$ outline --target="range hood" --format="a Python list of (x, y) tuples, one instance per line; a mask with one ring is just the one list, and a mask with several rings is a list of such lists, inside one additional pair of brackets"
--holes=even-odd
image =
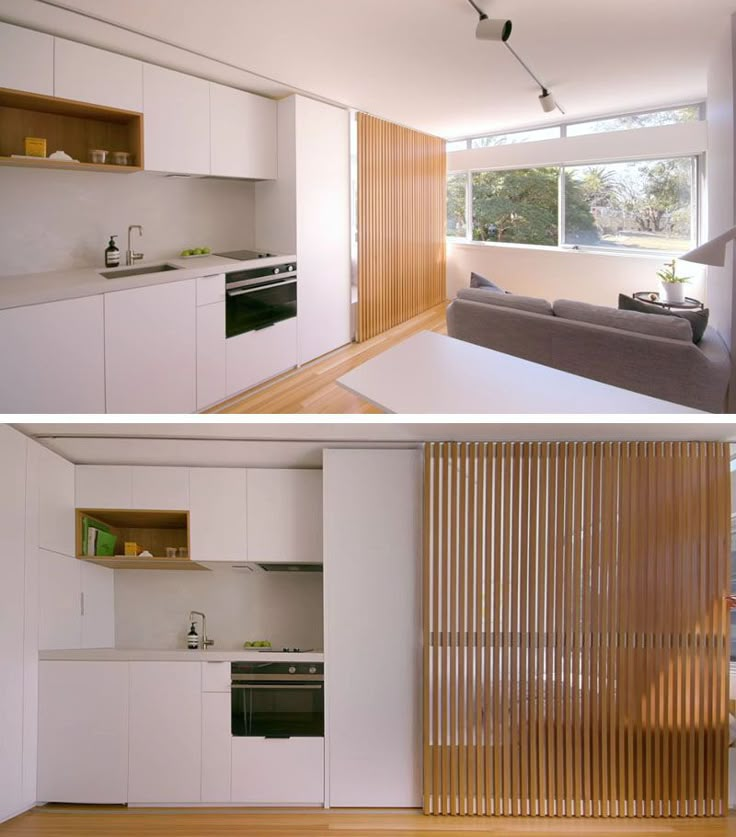
[(298, 573), (323, 573), (323, 565), (320, 563), (264, 563), (257, 562), (253, 565), (265, 572)]

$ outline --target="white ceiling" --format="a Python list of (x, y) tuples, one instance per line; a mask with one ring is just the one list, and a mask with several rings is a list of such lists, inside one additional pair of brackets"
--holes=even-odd
[[(144, 44), (129, 32), (114, 32), (91, 20), (58, 11), (63, 5), (212, 57), (272, 80), (242, 76), (242, 87), (276, 96), (293, 88), (440, 136), (454, 137), (502, 128), (540, 124), (545, 119), (537, 102), (538, 89), (502, 45), (475, 41), (477, 15), (465, 0), (151, 0), (0, 0), (0, 17), (34, 25), (124, 51), (135, 48), (136, 55), (163, 63), (174, 60), (186, 70), (187, 57), (159, 43)], [(707, 65), (715, 40), (736, 7), (736, 0), (478, 0), (492, 17), (508, 17), (515, 23), (511, 43), (550, 87), (573, 118), (704, 99)], [(205, 73), (204, 62), (189, 56)]]
[(19, 424), (15, 427), (77, 464), (175, 465), (237, 467), (322, 467), (322, 449), (340, 447), (387, 447), (414, 448), (426, 441), (683, 441), (736, 441), (736, 422), (711, 421), (705, 422), (679, 421), (662, 425), (656, 421), (627, 423), (596, 422), (582, 419), (562, 424), (556, 422), (450, 423), (426, 423), (343, 421), (339, 423), (307, 423), (279, 422), (263, 423), (203, 422), (120, 424), (109, 422), (94, 424)]

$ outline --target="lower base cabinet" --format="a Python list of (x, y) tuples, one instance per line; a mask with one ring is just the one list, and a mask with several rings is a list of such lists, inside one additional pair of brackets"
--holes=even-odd
[(201, 800), (205, 803), (221, 803), (230, 802), (231, 792), (231, 697), (229, 691), (217, 693), (202, 692), (202, 757)]
[(232, 738), (232, 781), (231, 802), (236, 803), (259, 804), (307, 804), (322, 805), (324, 800), (324, 738), (299, 738), (277, 739), (255, 738)]
[(94, 662), (42, 661), (39, 666), (38, 769), (37, 792), (38, 801), (86, 804), (125, 804), (128, 800), (128, 664), (124, 662)]
[(233, 395), (256, 385), (297, 366), (297, 319), (293, 318), (263, 329), (249, 332), (230, 338), (226, 342), (226, 378), (228, 395)]

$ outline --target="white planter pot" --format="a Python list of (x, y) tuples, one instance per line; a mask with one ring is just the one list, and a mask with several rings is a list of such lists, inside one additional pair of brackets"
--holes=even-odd
[(684, 301), (685, 297), (685, 283), (668, 283), (662, 282), (663, 296), (667, 302), (680, 303)]

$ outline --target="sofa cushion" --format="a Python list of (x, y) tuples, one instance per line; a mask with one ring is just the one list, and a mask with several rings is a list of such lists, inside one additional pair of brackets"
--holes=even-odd
[(471, 272), (470, 288), (480, 288), (499, 293), (505, 293), (505, 290), (490, 280), (474, 272)]
[(709, 320), (709, 309), (697, 310), (664, 309), (660, 306), (647, 303), (619, 293), (619, 309), (634, 312), (634, 311), (649, 314), (663, 315), (670, 318), (677, 318), (687, 321), (691, 328), (691, 339), (696, 344), (701, 341)]
[(486, 289), (474, 289), (461, 289), (458, 293), (458, 298), (503, 307), (507, 307), (538, 314), (553, 315), (552, 305), (546, 300), (532, 297), (527, 297), (509, 293), (500, 293), (490, 292)]
[(553, 311), (556, 317), (658, 337), (689, 341), (693, 340), (690, 325), (677, 318), (652, 317), (648, 314), (594, 305), (577, 301), (559, 300), (554, 303)]

